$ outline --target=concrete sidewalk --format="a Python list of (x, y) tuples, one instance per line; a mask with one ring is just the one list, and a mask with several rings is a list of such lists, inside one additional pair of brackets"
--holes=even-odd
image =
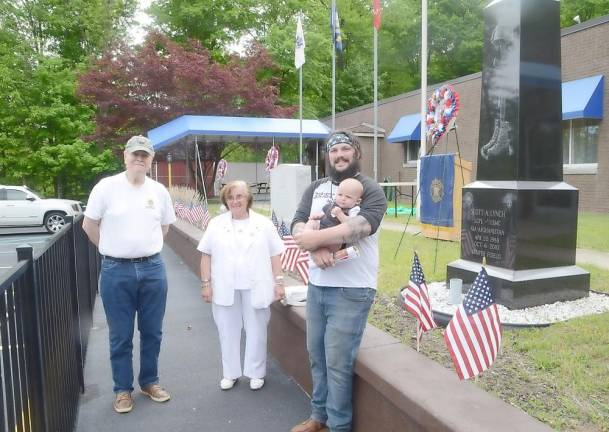
[[(578, 248), (576, 251), (576, 264), (588, 264), (596, 266), (602, 269), (609, 269), (609, 253), (595, 250)], [(405, 224), (394, 222), (386, 218), (382, 221), (381, 228), (386, 230), (404, 232)], [(420, 234), (420, 230), (417, 223), (417, 225), (409, 225), (407, 228), (407, 232), (412, 235)]]
[[(142, 395), (135, 384), (133, 412), (126, 414), (117, 414), (112, 409), (113, 393), (108, 348), (108, 335), (101, 299), (97, 298), (85, 369), (85, 392), (81, 397), (76, 432), (138, 431), (155, 432), (238, 432), (245, 431), (284, 432), (310, 415), (309, 398), (294, 381), (282, 373), (273, 359), (269, 358), (266, 385), (257, 392), (250, 391), (248, 379), (242, 378), (234, 389), (225, 392), (220, 390), (221, 366), (219, 342), (210, 306), (200, 299), (199, 278), (191, 272), (169, 248), (165, 247), (163, 254), (168, 273), (169, 291), (159, 369), (161, 382), (172, 394), (172, 400), (161, 405)], [(136, 376), (139, 368), (138, 351), (139, 341), (136, 335), (134, 342), (134, 368)]]

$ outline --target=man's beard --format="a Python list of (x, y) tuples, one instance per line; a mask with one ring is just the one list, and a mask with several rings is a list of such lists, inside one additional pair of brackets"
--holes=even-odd
[(345, 170), (338, 172), (334, 167), (332, 163), (329, 164), (328, 170), (330, 178), (337, 183), (339, 183), (343, 180), (353, 177), (360, 172), (360, 163), (359, 159), (354, 159), (347, 167)]

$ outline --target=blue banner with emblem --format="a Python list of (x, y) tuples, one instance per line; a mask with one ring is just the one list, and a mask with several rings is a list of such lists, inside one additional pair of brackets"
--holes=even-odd
[(421, 188), (420, 192), (421, 200), (421, 221), (426, 224), (449, 227), (453, 227), (453, 200), (454, 178), (454, 154), (443, 154), (441, 155), (422, 156), (421, 161)]

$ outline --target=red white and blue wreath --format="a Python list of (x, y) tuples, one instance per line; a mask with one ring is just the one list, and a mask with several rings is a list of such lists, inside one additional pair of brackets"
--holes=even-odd
[(435, 90), (429, 100), (427, 105), (426, 126), (427, 137), (429, 137), (434, 144), (448, 131), (454, 122), (459, 109), (459, 95), (451, 85), (443, 85)]

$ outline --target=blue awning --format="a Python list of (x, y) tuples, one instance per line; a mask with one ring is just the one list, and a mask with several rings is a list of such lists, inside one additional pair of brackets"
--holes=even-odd
[(420, 140), (420, 126), (421, 114), (411, 114), (401, 117), (389, 135), (385, 140), (389, 143), (403, 142), (411, 140)]
[[(232, 141), (247, 142), (273, 139), (277, 138), (283, 142), (299, 138), (300, 130), (300, 119), (237, 117), (209, 116), (184, 115), (149, 131), (148, 136), (157, 151), (190, 135), (199, 136), (211, 142), (221, 142)], [(330, 129), (318, 120), (302, 120), (302, 131), (303, 139), (324, 139), (329, 133)]]
[(562, 83), (562, 119), (566, 120), (582, 118), (603, 119), (603, 104), (604, 82), (603, 74), (590, 77)]

